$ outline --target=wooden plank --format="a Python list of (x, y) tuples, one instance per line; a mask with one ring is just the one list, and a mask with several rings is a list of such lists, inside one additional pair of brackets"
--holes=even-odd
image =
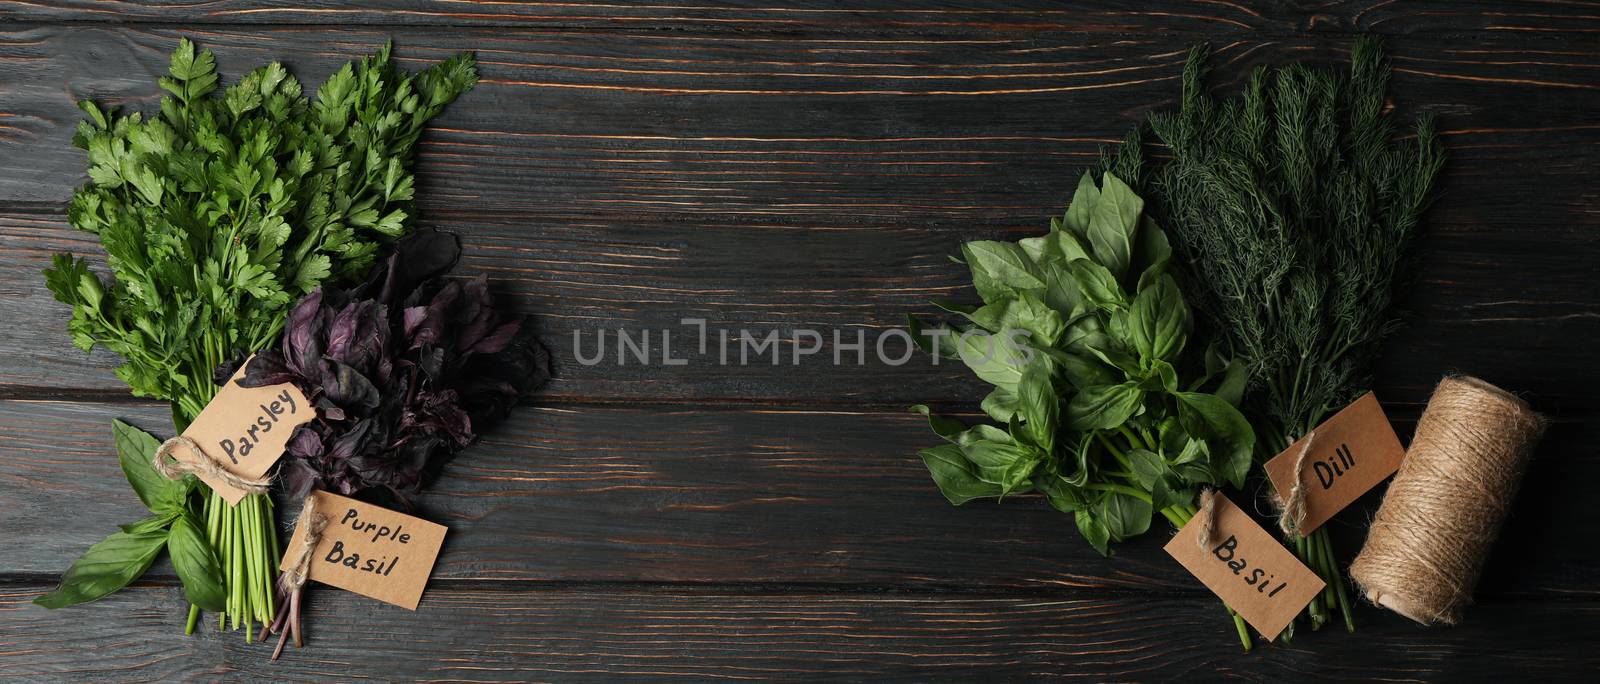
[(781, 7), (744, 0), (696, 5), (668, 0), (614, 0), (601, 4), (561, 2), (478, 2), (467, 0), (381, 0), (354, 5), (326, 0), (289, 4), (256, 0), (223, 0), (200, 4), (141, 1), (65, 0), (46, 4), (21, 0), (0, 0), (0, 20), (27, 21), (213, 23), (217, 24), (475, 26), (732, 30), (744, 32), (913, 33), (920, 35), (979, 31), (1059, 31), (1143, 35), (1153, 32), (1195, 32), (1208, 34), (1373, 31), (1396, 33), (1460, 31), (1507, 32), (1581, 32), (1599, 27), (1594, 16), (1564, 12), (1562, 2), (1465, 0), (1440, 7), (1362, 0), (1305, 3), (1168, 0), (1141, 4), (1135, 9), (1114, 0), (1077, 1), (1069, 8), (1047, 0), (1019, 0), (997, 7), (983, 3), (930, 3), (899, 0), (871, 2), (787, 2)]
[(1264, 645), (1242, 655), (1225, 614), (1214, 601), (1196, 597), (1116, 597), (1087, 599), (1053, 596), (814, 593), (759, 594), (667, 587), (622, 592), (604, 588), (462, 588), (436, 581), (416, 614), (327, 587), (313, 586), (308, 600), (309, 643), (272, 663), (268, 644), (246, 644), (238, 633), (218, 633), (208, 624), (193, 636), (182, 636), (181, 592), (174, 587), (139, 587), (90, 605), (51, 613), (26, 603), (39, 586), (0, 585), (0, 628), (9, 643), (0, 648), (0, 667), (9, 677), (129, 682), (229, 678), (314, 681), (396, 677), (434, 681), (614, 681), (638, 678), (763, 680), (1000, 681), (1051, 677), (1096, 680), (1212, 678), (1243, 675), (1270, 680), (1336, 680), (1353, 677), (1403, 681), (1446, 679), (1564, 680), (1600, 668), (1600, 654), (1574, 645), (1600, 640), (1600, 606), (1592, 602), (1492, 602), (1473, 607), (1460, 627), (1424, 629), (1388, 613), (1370, 619), (1355, 636), (1334, 629), (1299, 634), (1291, 646)]
[[(0, 85), (8, 95), (0, 110), (0, 202), (60, 204), (83, 178), (83, 155), (69, 145), (81, 97), (150, 111), (160, 93), (154, 84), (180, 34), (217, 50), (222, 71), (232, 76), (276, 58), (314, 83), (346, 61), (395, 38), (403, 61), (416, 66), (468, 47), (481, 52), (483, 83), (443, 115), (423, 145), (420, 165), (425, 209), (517, 210), (738, 218), (752, 225), (784, 218), (871, 225), (882, 220), (959, 228), (971, 220), (1034, 221), (1061, 208), (1080, 168), (1151, 109), (1172, 104), (1185, 51), (1195, 40), (1182, 34), (1124, 41), (1094, 35), (1011, 33), (975, 42), (881, 38), (761, 40), (715, 34), (645, 33), (613, 35), (543, 31), (341, 29), (336, 42), (320, 31), (287, 28), (180, 29), (118, 26), (0, 30)], [(1473, 39), (1419, 35), (1393, 40), (1396, 103), (1406, 112), (1439, 112), (1453, 152), (1449, 198), (1435, 218), (1453, 224), (1593, 225), (1580, 190), (1600, 153), (1600, 129), (1584, 114), (1600, 102), (1589, 76), (1600, 63), (1600, 50), (1582, 42), (1539, 60), (1526, 60), (1527, 40)], [(1217, 44), (1218, 62), (1233, 81), (1251, 65), (1293, 59), (1330, 59), (1348, 47), (1348, 39), (1307, 36), (1275, 40), (1245, 39)]]
[[(988, 587), (1196, 592), (1197, 586), (1162, 550), (1165, 526), (1103, 559), (1078, 537), (1069, 519), (1032, 496), (952, 508), (939, 495), (914, 451), (938, 442), (918, 416), (904, 412), (586, 407), (519, 409), (508, 424), (462, 455), (419, 503), (419, 515), (452, 528), (435, 577), (464, 580), (763, 583), (975, 588)], [(110, 420), (117, 415), (163, 435), (166, 417), (159, 405), (0, 401), (0, 443), (10, 445), (0, 474), (0, 576), (53, 577), (115, 525), (137, 520), (144, 514), (124, 483), (111, 445)], [(1595, 596), (1591, 548), (1570, 537), (1567, 522), (1588, 519), (1583, 488), (1600, 474), (1593, 429), (1564, 422), (1553, 430), (1529, 479), (1481, 590), (1485, 595)], [(1358, 547), (1376, 497), (1372, 496), (1331, 523), (1347, 561)]]
[[(679, 222), (611, 216), (531, 215), (515, 220), (492, 214), (435, 213), (427, 223), (463, 234), (466, 254), (461, 273), (487, 273), (508, 300), (536, 315), (543, 339), (554, 352), (559, 377), (544, 392), (545, 401), (674, 401), (902, 405), (919, 402), (973, 404), (987, 390), (961, 365), (914, 354), (904, 364), (908, 338), (891, 333), (911, 314), (939, 321), (933, 299), (976, 301), (964, 268), (946, 260), (962, 240), (983, 237), (1014, 239), (1039, 232), (1038, 226), (989, 226), (949, 232), (892, 224), (841, 230), (804, 224), (744, 225), (740, 220)], [(1541, 409), (1560, 415), (1580, 415), (1600, 410), (1592, 388), (1600, 384), (1600, 366), (1588, 362), (1587, 341), (1600, 335), (1600, 291), (1593, 287), (1598, 251), (1564, 232), (1526, 231), (1517, 227), (1437, 226), (1421, 263), (1420, 280), (1407, 301), (1409, 323), (1390, 345), (1377, 387), (1383, 400), (1414, 415), (1443, 372), (1469, 371), (1528, 394)], [(0, 212), (0, 290), (0, 320), (33, 321), (35, 325), (0, 327), (0, 390), (13, 397), (45, 396), (75, 387), (125, 393), (112, 371), (119, 359), (101, 350), (88, 357), (69, 344), (65, 310), (46, 290), (39, 272), (56, 251), (100, 254), (92, 235), (72, 231), (59, 217)], [(775, 329), (785, 341), (776, 368), (771, 353), (749, 355), (749, 365), (739, 365), (742, 330), (758, 339)], [(650, 366), (628, 355), (618, 364), (618, 329), (634, 340), (650, 335)], [(815, 330), (824, 340), (818, 353), (794, 359), (800, 330)], [(835, 332), (846, 345), (860, 334), (869, 346), (861, 355), (841, 348), (841, 365), (833, 365)], [(698, 345), (699, 328), (685, 318), (704, 318), (710, 339), (703, 355)], [(669, 334), (671, 355), (686, 365), (661, 364), (661, 334)], [(579, 362), (597, 355), (603, 330), (608, 354), (594, 366)], [(729, 365), (722, 365), (718, 349), (726, 347)]]

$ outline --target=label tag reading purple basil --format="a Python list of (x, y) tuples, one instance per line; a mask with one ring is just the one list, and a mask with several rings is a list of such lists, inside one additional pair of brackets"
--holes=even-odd
[[(416, 610), (448, 530), (442, 525), (328, 492), (314, 491), (310, 495), (317, 497), (317, 510), (329, 520), (312, 555), (308, 578), (411, 610)], [(296, 528), (287, 548), (300, 548), (306, 532), (303, 519)], [(295, 559), (286, 553), (281, 570), (287, 571)]]

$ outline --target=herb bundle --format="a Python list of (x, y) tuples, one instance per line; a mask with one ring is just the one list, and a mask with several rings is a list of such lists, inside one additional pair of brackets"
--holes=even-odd
[[(176, 430), (182, 432), (216, 394), (218, 368), (275, 340), (291, 303), (324, 281), (350, 278), (369, 269), (380, 249), (409, 230), (415, 182), (408, 166), (424, 123), (476, 82), (473, 57), (463, 53), (414, 76), (396, 69), (389, 48), (337, 71), (308, 101), (298, 81), (276, 62), (260, 68), (220, 92), (214, 57), (184, 39), (172, 56), (159, 115), (118, 114), (81, 102), (90, 120), (80, 124), (73, 144), (87, 151), (90, 182), (75, 193), (67, 212), (72, 226), (99, 235), (112, 278), (106, 283), (81, 259), (59, 254), (45, 278), (56, 298), (72, 307), (71, 331), (75, 344), (86, 351), (99, 344), (125, 358), (117, 374), (137, 396), (170, 400)], [(270, 587), (277, 556), (271, 501), (255, 495), (232, 507), (214, 493), (200, 501), (185, 494), (177, 521), (206, 520), (206, 538), (218, 561), (182, 576), (192, 604), (187, 630), (192, 631), (200, 607), (218, 608), (196, 584), (215, 581), (225, 588), (223, 619), (236, 626), (269, 620), (274, 611)], [(102, 552), (103, 542), (77, 561), (48, 605), (59, 606), (97, 598), (118, 589), (143, 572), (140, 554)], [(120, 582), (77, 583), (88, 568), (103, 573), (114, 567)]]
[[(483, 277), (466, 281), (443, 279), (459, 258), (459, 243), (453, 234), (421, 230), (402, 240), (387, 261), (375, 268), (364, 283), (346, 292), (327, 285), (308, 294), (291, 310), (280, 349), (262, 351), (250, 360), (240, 384), (249, 387), (294, 383), (318, 409), (318, 419), (295, 429), (280, 467), (280, 479), (293, 499), (302, 499), (315, 488), (347, 495), (394, 499), (403, 504), (448, 460), (508, 414), (513, 405), (549, 380), (548, 355), (521, 318), (496, 308)], [(279, 585), (279, 612), (262, 633), (279, 632), (279, 652), (290, 633), (299, 634), (300, 588)]]
[[(911, 319), (914, 336), (928, 351), (966, 363), (977, 376), (995, 387), (980, 406), (1000, 426), (963, 424), (916, 405), (947, 444), (919, 452), (940, 490), (952, 504), (1037, 490), (1057, 509), (1073, 515), (1079, 532), (1102, 554), (1111, 544), (1146, 532), (1156, 511), (1180, 528), (1194, 515), (1201, 488), (1243, 484), (1251, 464), (1255, 433), (1235, 405), (1244, 386), (1242, 368), (1224, 361), (1213, 346), (1200, 353), (1191, 343), (1192, 315), (1178, 282), (1167, 270), (1171, 253), (1165, 234), (1143, 211), (1144, 201), (1114, 174), (1105, 173), (1099, 186), (1085, 173), (1063, 218), (1052, 220), (1049, 234), (1014, 242), (980, 241), (963, 244), (961, 253), (984, 305), (939, 304), (971, 323), (937, 335)], [(1242, 620), (1233, 618), (1247, 649), (1250, 637)]]
[[(1395, 327), (1390, 301), (1405, 271), (1408, 249), (1445, 158), (1429, 117), (1417, 121), (1414, 140), (1396, 142), (1384, 101), (1389, 69), (1377, 40), (1363, 37), (1354, 44), (1348, 76), (1292, 64), (1274, 69), (1257, 68), (1241, 95), (1218, 105), (1205, 92), (1206, 50), (1195, 48), (1184, 70), (1181, 108), (1149, 117), (1154, 135), (1171, 150), (1171, 158), (1150, 172), (1149, 194), (1175, 238), (1178, 254), (1194, 270), (1198, 310), (1249, 375), (1248, 407), (1259, 413), (1264, 457), (1277, 453), (1369, 388), (1371, 363), (1385, 334)], [(1355, 629), (1336, 557), (1325, 528), (1290, 541), (1300, 556), (1327, 581), (1328, 591), (1308, 608), (1314, 628), (1341, 611), (1348, 628)]]

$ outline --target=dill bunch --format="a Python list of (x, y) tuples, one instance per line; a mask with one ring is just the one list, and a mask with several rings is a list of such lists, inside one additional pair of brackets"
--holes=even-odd
[[(1241, 93), (1219, 104), (1206, 93), (1207, 48), (1194, 47), (1185, 66), (1180, 108), (1150, 115), (1149, 131), (1170, 150), (1171, 158), (1145, 170), (1148, 191), (1181, 259), (1190, 268), (1199, 316), (1248, 372), (1247, 406), (1257, 414), (1259, 454), (1270, 457), (1367, 390), (1379, 344), (1398, 324), (1391, 305), (1406, 273), (1410, 248), (1445, 158), (1430, 116), (1417, 120), (1414, 137), (1398, 140), (1384, 98), (1391, 69), (1377, 39), (1363, 36), (1354, 43), (1347, 74), (1297, 64), (1255, 70)], [(1312, 626), (1321, 626), (1331, 610), (1340, 610), (1352, 630), (1349, 605), (1325, 529), (1290, 542), (1328, 582), (1329, 593), (1311, 604)], [(1125, 169), (1138, 165), (1136, 152), (1126, 147), (1106, 164)]]

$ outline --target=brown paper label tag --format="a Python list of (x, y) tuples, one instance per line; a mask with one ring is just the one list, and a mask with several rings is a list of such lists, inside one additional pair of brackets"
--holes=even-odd
[(1166, 544), (1165, 550), (1206, 586), (1268, 639), (1274, 639), (1325, 586), (1324, 582), (1293, 555), (1287, 548), (1223, 495), (1215, 494), (1215, 519), (1210, 540), (1202, 546), (1198, 540), (1202, 524), (1198, 515)]
[[(442, 525), (327, 492), (313, 491), (310, 496), (318, 497), (317, 510), (329, 520), (312, 555), (308, 578), (411, 610), (416, 610), (448, 530)], [(287, 548), (298, 549), (307, 533), (303, 519), (296, 529)], [(280, 570), (287, 571), (296, 559), (286, 553)]]
[[(246, 479), (259, 479), (280, 459), (295, 428), (316, 418), (316, 411), (298, 389), (290, 384), (245, 388), (235, 383), (244, 376), (245, 369), (243, 365), (224, 385), (183, 434), (200, 445), (205, 454), (195, 454), (180, 448), (173, 452), (174, 457), (187, 460), (209, 457), (227, 471)], [(248, 493), (212, 476), (196, 474), (231, 504), (236, 504)]]
[(1406, 453), (1374, 393), (1369, 392), (1327, 420), (1266, 463), (1264, 467), (1273, 484), (1280, 507), (1284, 506), (1295, 481), (1294, 468), (1302, 447), (1313, 437), (1300, 474), (1305, 500), (1305, 515), (1298, 529), (1301, 535), (1310, 534), (1340, 511), (1397, 471)]

